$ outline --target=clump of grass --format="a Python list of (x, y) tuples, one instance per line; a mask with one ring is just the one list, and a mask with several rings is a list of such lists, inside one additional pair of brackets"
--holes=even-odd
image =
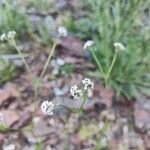
[(17, 73), (16, 70), (15, 66), (9, 61), (7, 60), (0, 60), (0, 83), (3, 83), (9, 81), (15, 77)]
[(52, 43), (53, 40), (51, 35), (54, 31), (54, 27), (53, 23), (54, 25), (54, 21), (51, 17), (47, 17), (47, 21), (43, 19), (41, 21), (38, 26), (38, 36), (42, 42), (43, 43), (47, 46), (48, 46), (52, 45), (53, 41)]
[(27, 8), (31, 8), (32, 7), (39, 11), (45, 11), (45, 12), (50, 10), (53, 9), (53, 5), (52, 2), (51, 2), (47, 0), (37, 0), (39, 1), (35, 0), (27, 0)]
[(65, 75), (71, 75), (69, 74), (73, 73), (74, 69), (75, 71), (75, 66), (76, 65), (67, 63), (63, 65), (60, 69), (60, 74)]
[(19, 33), (20, 33), (20, 31), (24, 30), (28, 30), (29, 28), (29, 23), (27, 17), (24, 13), (24, 12), (19, 11), (17, 6), (13, 6), (11, 1), (6, 0), (4, 4), (2, 5), (0, 5), (0, 15), (1, 13), (0, 20), (0, 34), (6, 32), (7, 32), (13, 29), (14, 30)]
[[(120, 42), (124, 44), (126, 48), (126, 52), (118, 54), (116, 61), (110, 75), (108, 82), (109, 87), (113, 88), (116, 92), (116, 96), (125, 96), (129, 98), (138, 96), (139, 91), (147, 91), (147, 94), (150, 88), (150, 78), (147, 77), (150, 71), (149, 62), (150, 56), (149, 49), (150, 45), (149, 41), (150, 37), (148, 34), (149, 29), (144, 23), (142, 18), (145, 14), (146, 17), (145, 11), (149, 5), (150, 1), (130, 0), (125, 1), (121, 0), (113, 0), (109, 1), (99, 0), (100, 1), (93, 0), (84, 1), (85, 8), (87, 15), (79, 18), (74, 24), (72, 31), (74, 32), (83, 39), (92, 39), (96, 45), (93, 46), (93, 50), (98, 60), (101, 64), (104, 71), (106, 73), (110, 66), (114, 55), (114, 49), (113, 44), (116, 42)], [(101, 72), (100, 74), (99, 72), (97, 77), (103, 80)], [(73, 24), (72, 19), (70, 19), (67, 25)]]

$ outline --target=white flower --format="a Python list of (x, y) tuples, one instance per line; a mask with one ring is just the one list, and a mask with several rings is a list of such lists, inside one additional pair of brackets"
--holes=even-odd
[(118, 42), (114, 43), (114, 46), (117, 51), (124, 51), (125, 49), (124, 45), (121, 43)]
[(59, 37), (66, 37), (67, 35), (67, 29), (64, 27), (62, 26), (58, 28)]
[(16, 34), (16, 32), (14, 31), (9, 31), (7, 35), (7, 38), (10, 39), (14, 39)]
[(84, 50), (85, 50), (89, 47), (91, 47), (94, 43), (94, 41), (91, 40), (87, 41), (84, 45)]
[(7, 37), (5, 33), (1, 35), (0, 38), (1, 41), (6, 41), (7, 39)]
[(55, 109), (55, 105), (51, 100), (50, 103), (47, 99), (47, 101), (44, 101), (41, 105), (41, 109), (45, 115), (51, 115), (49, 116), (53, 115), (53, 110)]
[(81, 90), (76, 86), (78, 85), (74, 85), (70, 88), (70, 92), (74, 99), (80, 99), (80, 98), (83, 94)]
[(87, 90), (92, 90), (94, 88), (94, 84), (90, 79), (86, 78), (83, 80), (82, 79), (82, 83), (84, 87), (84, 90), (89, 91)]

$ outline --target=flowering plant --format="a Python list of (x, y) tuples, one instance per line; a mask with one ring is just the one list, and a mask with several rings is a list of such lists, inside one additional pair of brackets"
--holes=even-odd
[(93, 93), (94, 84), (90, 79), (86, 78), (81, 81), (81, 88), (76, 85), (76, 84), (72, 86), (71, 85), (70, 92), (72, 96), (74, 98), (72, 99), (79, 100), (82, 102), (80, 108), (73, 108), (65, 105), (59, 104), (54, 104), (54, 102), (50, 101), (45, 101), (41, 104), (41, 108), (42, 112), (46, 115), (51, 115), (49, 116), (53, 115), (54, 109), (56, 109), (58, 107), (63, 107), (68, 109), (72, 112), (78, 113), (79, 111), (79, 113), (83, 112), (83, 108), (86, 101), (89, 96), (91, 96), (92, 91)]
[(110, 66), (107, 71), (104, 71), (103, 66), (102, 67), (101, 63), (98, 58), (96, 54), (95, 53), (95, 52), (92, 47), (93, 47), (94, 41), (91, 40), (87, 41), (84, 45), (84, 49), (86, 50), (90, 50), (90, 51), (92, 54), (95, 61), (96, 62), (102, 77), (104, 79), (106, 88), (109, 88), (109, 82), (108, 82), (111, 75), (111, 72), (115, 64), (117, 57), (118, 52), (126, 50), (125, 49), (125, 48), (123, 44), (118, 42), (116, 43), (114, 43), (115, 52), (111, 63)]

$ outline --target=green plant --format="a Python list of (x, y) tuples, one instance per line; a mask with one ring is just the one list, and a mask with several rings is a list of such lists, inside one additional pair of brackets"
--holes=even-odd
[(7, 128), (5, 125), (1, 124), (0, 125), (0, 132), (4, 132), (8, 129)]
[(59, 72), (60, 70), (60, 74), (66, 75), (70, 75), (75, 69), (75, 66), (76, 65), (67, 63), (65, 64), (62, 66), (61, 65)]
[(10, 61), (6, 60), (0, 60), (0, 83), (3, 83), (10, 80), (16, 76), (16, 68), (15, 67)]
[(12, 8), (12, 1), (6, 0), (4, 4), (5, 5), (0, 5), (0, 15), (1, 13), (0, 22), (0, 34), (6, 32), (7, 32), (13, 29), (14, 30), (19, 33), (22, 29), (24, 30), (28, 30), (29, 26), (29, 23), (26, 15), (22, 12), (18, 10), (17, 6), (13, 6)]
[(27, 8), (33, 7), (39, 11), (45, 11), (46, 12), (52, 9), (53, 7), (53, 3), (52, 5), (51, 1), (45, 0), (37, 0), (39, 1), (35, 0), (27, 0)]
[[(149, 28), (146, 26), (141, 18), (145, 15), (146, 17), (145, 10), (149, 7), (150, 1), (132, 0), (133, 1), (127, 0), (126, 1), (120, 0), (112, 0), (108, 1), (102, 0), (96, 1), (98, 0), (87, 0), (89, 1), (84, 1), (86, 6), (86, 11), (88, 15), (84, 17), (80, 17), (75, 23), (74, 26), (73, 31), (77, 32), (77, 35), (81, 35), (81, 39), (90, 39), (94, 40), (93, 52), (95, 55), (98, 61), (101, 65), (105, 74), (109, 70), (115, 53), (113, 44), (116, 42), (122, 42), (125, 46), (127, 50), (123, 53), (118, 53), (115, 63), (111, 71), (107, 85), (112, 88), (116, 91), (116, 96), (125, 96), (129, 98), (137, 96), (140, 91), (144, 92), (145, 91), (149, 92), (150, 86), (150, 80), (148, 76), (150, 71), (149, 62), (150, 56), (149, 49), (150, 45), (149, 41), (150, 37), (148, 34)], [(98, 73), (98, 78), (104, 79), (102, 73)], [(78, 33), (77, 28), (79, 31)]]
[(38, 26), (38, 35), (42, 42), (48, 46), (51, 46), (53, 42), (52, 36), (50, 36), (53, 32), (54, 30), (53, 21), (51, 17), (49, 17), (48, 21), (49, 19), (49, 26), (48, 24), (49, 30), (48, 29), (46, 24), (43, 19), (41, 23), (40, 21), (40, 24)]

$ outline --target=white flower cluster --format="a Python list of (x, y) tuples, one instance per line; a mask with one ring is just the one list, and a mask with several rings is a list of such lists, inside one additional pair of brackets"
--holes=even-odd
[(83, 95), (82, 90), (81, 91), (77, 85), (73, 85), (70, 89), (70, 92), (74, 99), (81, 99), (79, 98)]
[(41, 108), (42, 112), (46, 115), (50, 115), (49, 116), (53, 115), (53, 111), (55, 108), (55, 104), (51, 101), (47, 101), (49, 100), (45, 101), (41, 104)]
[(84, 86), (84, 90), (90, 90), (88, 89), (93, 90), (94, 86), (94, 84), (90, 79), (86, 78), (83, 80), (82, 79), (82, 83)]
[(88, 41), (84, 44), (84, 50), (85, 50), (90, 47), (94, 44), (94, 41), (90, 40)]
[(125, 49), (124, 45), (121, 43), (118, 42), (114, 43), (114, 46), (117, 51), (124, 51)]
[(59, 37), (66, 37), (67, 35), (67, 29), (65, 27), (61, 26), (58, 28)]
[(83, 86), (83, 90), (80, 89), (77, 85), (73, 85), (70, 89), (70, 92), (74, 99), (81, 99), (79, 98), (84, 95), (82, 94), (85, 92), (87, 92), (87, 96), (91, 97), (90, 96), (92, 95), (92, 91), (94, 87), (94, 85), (92, 81), (90, 79), (86, 78), (81, 81), (81, 82)]
[(10, 41), (8, 40), (13, 40), (15, 38), (16, 34), (16, 32), (14, 31), (10, 31), (6, 34), (7, 33), (3, 33), (0, 37), (0, 41), (2, 41), (2, 42), (7, 40)]

